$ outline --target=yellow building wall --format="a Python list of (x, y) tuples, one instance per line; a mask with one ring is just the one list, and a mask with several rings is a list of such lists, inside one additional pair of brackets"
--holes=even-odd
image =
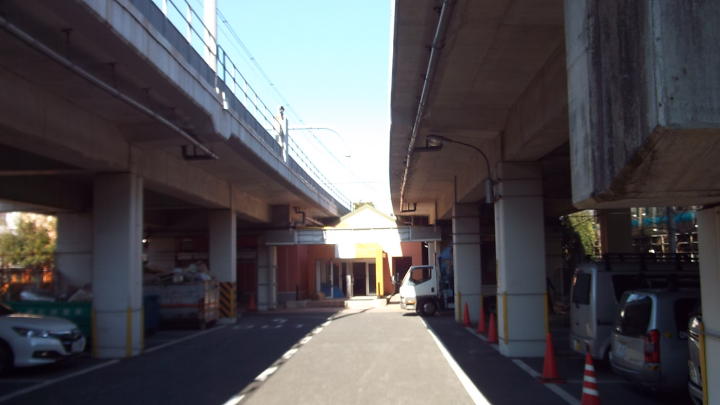
[(384, 253), (382, 248), (379, 244), (373, 243), (360, 243), (355, 245), (355, 258), (375, 258), (375, 263), (376, 295), (379, 297), (384, 296), (385, 292), (385, 278)]

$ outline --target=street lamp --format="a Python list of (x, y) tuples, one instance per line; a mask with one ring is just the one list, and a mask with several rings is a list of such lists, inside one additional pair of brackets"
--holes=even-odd
[[(329, 131), (335, 134), (340, 139), (341, 139), (344, 144), (346, 144), (346, 140), (344, 138), (340, 133), (333, 129), (328, 127), (299, 127), (297, 128), (288, 128), (288, 132), (291, 131), (303, 131), (301, 130), (309, 131), (322, 130)], [(349, 149), (347, 149), (347, 152), (344, 157), (348, 158), (352, 157), (351, 153)]]
[(493, 187), (494, 183), (492, 177), (489, 159), (483, 151), (474, 145), (452, 139), (439, 135), (428, 135), (426, 138), (426, 143), (427, 145), (424, 149), (428, 151), (441, 149), (444, 143), (453, 143), (473, 149), (481, 155), (485, 162), (487, 170), (487, 177), (484, 181), (485, 195), (485, 202), (488, 204), (493, 204), (495, 200)]

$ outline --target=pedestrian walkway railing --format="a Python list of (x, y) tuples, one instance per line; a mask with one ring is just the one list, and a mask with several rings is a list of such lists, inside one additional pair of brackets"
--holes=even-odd
[[(221, 96), (220, 101), (226, 109), (235, 108), (239, 110), (238, 116), (242, 119), (248, 119), (246, 112), (260, 125), (251, 125), (255, 136), (275, 154), (282, 159), (289, 169), (311, 188), (326, 193), (346, 208), (350, 208), (351, 202), (323, 173), (312, 161), (317, 160), (331, 161), (334, 157), (318, 156), (322, 151), (315, 151), (316, 156), (309, 157), (298, 143), (287, 135), (285, 121), (279, 110), (275, 113), (256, 91), (238, 66), (231, 58), (223, 45), (218, 43), (218, 39), (206, 25), (197, 9), (202, 7), (201, 0), (193, 0), (194, 4), (189, 0), (152, 0), (172, 24), (184, 37), (198, 55), (183, 55), (187, 58), (201, 57), (214, 73), (212, 79), (216, 89)], [(233, 104), (230, 95), (239, 102)]]

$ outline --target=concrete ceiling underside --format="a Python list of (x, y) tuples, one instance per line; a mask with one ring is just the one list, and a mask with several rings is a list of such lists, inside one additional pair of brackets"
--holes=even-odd
[[(559, 196), (570, 198), (569, 179), (569, 159), (566, 144), (568, 140), (563, 15), (563, 0), (459, 0), (454, 2), (447, 27), (436, 47), (438, 51), (437, 68), (430, 80), (427, 106), (419, 121), (415, 148), (425, 146), (426, 135), (439, 135), (476, 146), (487, 154), (492, 168), (499, 161), (538, 161), (556, 181), (552, 184), (567, 184), (569, 189), (561, 191), (554, 188), (546, 193), (546, 204), (551, 204), (547, 212), (567, 211), (568, 203), (558, 201)], [(485, 163), (475, 150), (455, 144), (445, 144), (439, 152), (412, 152), (401, 206), (401, 191), (410, 141), (440, 12), (443, 2), (438, 0), (396, 0), (395, 5), (391, 102), (390, 162), (390, 183), (394, 209), (398, 213), (417, 204), (417, 210), (410, 214), (446, 217), (454, 200), (465, 202), (481, 200), (483, 195), (482, 180), (488, 175)]]
[[(220, 136), (216, 134), (210, 116), (187, 95), (183, 93), (165, 78), (159, 71), (90, 13), (80, 2), (68, 1), (61, 4), (54, 2), (5, 1), (0, 4), (0, 12), (10, 21), (32, 35), (36, 39), (100, 79), (149, 108), (192, 135), (219, 156), (219, 160), (202, 160), (187, 162), (214, 176), (230, 182), (243, 192), (270, 205), (286, 205), (304, 207), (311, 216), (320, 217), (333, 216), (322, 207), (301, 194), (290, 184), (263, 167), (266, 163), (243, 157)], [(182, 161), (181, 147), (190, 145), (188, 141), (154, 119), (101, 90), (73, 72), (49, 59), (5, 31), (0, 30), (0, 67), (6, 76), (14, 76), (67, 101), (112, 125), (125, 142), (135, 148), (162, 152)], [(70, 154), (61, 153), (50, 146), (46, 148), (29, 139), (23, 143), (23, 134), (0, 126), (0, 143), (48, 157), (86, 172), (103, 172), (102, 159), (92, 162), (80, 161)]]

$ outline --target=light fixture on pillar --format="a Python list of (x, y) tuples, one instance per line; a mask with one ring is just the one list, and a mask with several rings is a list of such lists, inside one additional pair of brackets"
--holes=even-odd
[(415, 148), (416, 151), (439, 151), (445, 143), (453, 143), (473, 149), (481, 155), (485, 162), (487, 171), (487, 177), (484, 181), (485, 195), (485, 202), (492, 205), (495, 201), (494, 190), (494, 182), (492, 177), (489, 159), (483, 151), (474, 145), (452, 139), (439, 135), (428, 135), (426, 138), (426, 148)]

